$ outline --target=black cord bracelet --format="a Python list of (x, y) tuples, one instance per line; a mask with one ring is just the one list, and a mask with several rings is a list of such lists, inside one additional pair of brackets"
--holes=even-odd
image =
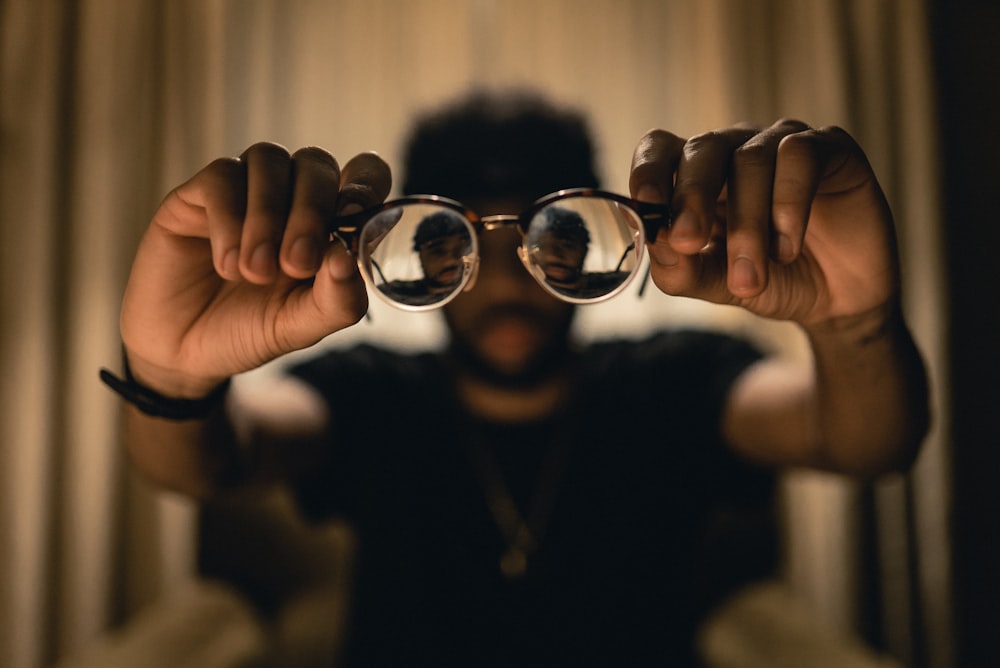
[(100, 371), (100, 379), (112, 390), (145, 414), (155, 417), (179, 421), (184, 420), (205, 419), (222, 401), (232, 380), (228, 378), (204, 398), (196, 399), (183, 399), (167, 397), (138, 383), (132, 375), (127, 358), (123, 351), (122, 360), (124, 378), (120, 378), (104, 367)]

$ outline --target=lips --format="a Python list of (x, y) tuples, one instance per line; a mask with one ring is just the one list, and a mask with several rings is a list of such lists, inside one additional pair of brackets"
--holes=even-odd
[(550, 325), (548, 318), (542, 313), (528, 306), (520, 304), (508, 304), (492, 307), (482, 312), (476, 319), (474, 327), (476, 336), (485, 348), (505, 357), (519, 357), (531, 354), (541, 342)]
[(566, 280), (572, 277), (576, 272), (574, 267), (567, 265), (553, 263), (545, 265), (544, 270), (548, 277), (558, 280)]
[(464, 362), (468, 370), (492, 382), (506, 385), (536, 382), (541, 374), (558, 358), (559, 349), (563, 348), (574, 310), (569, 305), (557, 301), (545, 294), (536, 285), (529, 289), (538, 291), (542, 298), (536, 306), (526, 294), (524, 299), (511, 298), (497, 302), (480, 302), (457, 299), (445, 308), (445, 315), (451, 325), (453, 353)]
[(454, 285), (460, 278), (460, 266), (454, 266), (445, 269), (433, 275), (432, 280), (436, 283), (442, 285)]
[(547, 327), (549, 318), (546, 313), (525, 303), (505, 303), (491, 306), (483, 310), (476, 318), (476, 329), (481, 333), (492, 327), (506, 324), (515, 323), (525, 327), (530, 327), (534, 329), (542, 329)]

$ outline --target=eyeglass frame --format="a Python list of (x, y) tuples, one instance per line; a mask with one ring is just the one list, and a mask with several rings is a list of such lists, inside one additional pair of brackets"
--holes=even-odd
[[(644, 247), (647, 240), (655, 239), (659, 230), (672, 224), (672, 214), (669, 205), (645, 202), (612, 192), (594, 188), (569, 188), (542, 196), (518, 214), (498, 214), (482, 216), (466, 205), (454, 199), (438, 195), (411, 195), (397, 198), (355, 213), (334, 217), (326, 226), (331, 239), (340, 241), (356, 258), (365, 280), (384, 301), (401, 310), (420, 312), (440, 308), (474, 285), (479, 261), (479, 236), (482, 232), (512, 227), (518, 230), (523, 243), (518, 248), (518, 254), (528, 273), (548, 293), (562, 301), (574, 304), (591, 304), (605, 301), (619, 294), (633, 280), (644, 257)], [(529, 251), (524, 245), (530, 225), (535, 215), (545, 207), (565, 199), (582, 197), (610, 200), (631, 210), (642, 224), (636, 230), (637, 238), (633, 241), (637, 254), (636, 265), (623, 282), (607, 293), (594, 298), (577, 298), (559, 292), (540, 279), (530, 268), (524, 254)], [(450, 294), (439, 301), (426, 305), (407, 304), (393, 299), (376, 287), (370, 264), (375, 264), (370, 254), (359, 253), (360, 240), (365, 225), (385, 210), (416, 204), (429, 204), (443, 207), (460, 215), (472, 229), (470, 256), (475, 260), (470, 270), (464, 271), (462, 280)]]

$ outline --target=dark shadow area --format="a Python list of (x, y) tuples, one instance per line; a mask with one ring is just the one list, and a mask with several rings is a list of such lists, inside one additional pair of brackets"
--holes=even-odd
[(945, 255), (949, 276), (951, 389), (950, 402), (954, 471), (953, 550), (958, 666), (1000, 666), (1000, 645), (995, 637), (1000, 625), (1000, 493), (1000, 423), (996, 416), (999, 395), (996, 386), (1000, 363), (1000, 267), (996, 254), (1000, 241), (1000, 229), (995, 208), (1000, 144), (1000, 51), (996, 44), (1000, 20), (1000, 5), (993, 3), (931, 1), (929, 5), (940, 105)]

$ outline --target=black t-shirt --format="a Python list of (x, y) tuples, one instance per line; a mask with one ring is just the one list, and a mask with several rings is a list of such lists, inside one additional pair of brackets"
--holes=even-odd
[[(567, 410), (542, 423), (503, 425), (473, 421), (460, 410), (440, 357), (434, 354), (402, 355), (368, 346), (322, 356), (292, 370), (321, 391), (333, 411), (337, 435), (325, 464), (294, 485), (303, 513), (314, 521), (343, 516), (358, 532), (360, 550), (346, 666), (688, 666), (694, 629), (718, 598), (747, 580), (765, 575), (775, 565), (771, 518), (772, 475), (741, 462), (722, 445), (718, 432), (723, 399), (734, 377), (760, 355), (742, 342), (714, 334), (673, 332), (636, 342), (594, 343), (580, 356), (574, 396)], [(494, 518), (472, 452), (477, 447), (491, 452), (519, 509), (529, 509), (538, 478), (559, 478), (545, 530), (522, 578), (511, 581), (497, 565), (508, 545)]]

